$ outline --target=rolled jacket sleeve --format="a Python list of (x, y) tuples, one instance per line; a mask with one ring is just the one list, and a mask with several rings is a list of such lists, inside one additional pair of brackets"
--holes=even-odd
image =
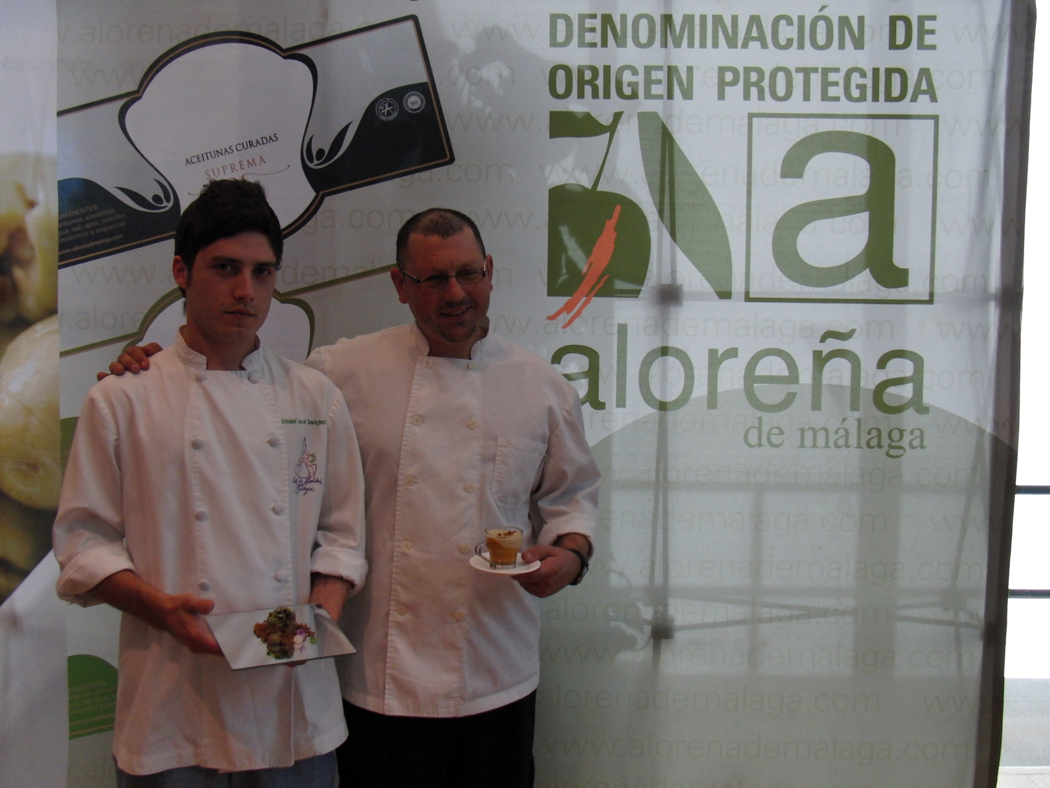
[(593, 544), (599, 512), (599, 493), (601, 476), (584, 432), (581, 407), (578, 398), (573, 397), (558, 409), (556, 420), (552, 426), (539, 484), (531, 497), (534, 509), (542, 526), (537, 539), (538, 544), (551, 545), (563, 534), (576, 533), (587, 537)]
[(95, 390), (86, 399), (79, 419), (66, 470), (67, 483), (63, 485), (58, 512), (53, 532), (54, 553), (62, 570), (57, 583), (57, 593), (63, 600), (87, 606), (99, 603), (88, 592), (108, 576), (124, 570), (134, 570), (134, 565), (124, 543), (121, 497), (121, 476), (115, 449), (117, 440), (113, 419)]

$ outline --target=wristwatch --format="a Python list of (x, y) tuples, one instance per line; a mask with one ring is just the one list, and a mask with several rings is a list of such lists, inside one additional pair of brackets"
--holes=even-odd
[(589, 570), (589, 562), (582, 552), (572, 548), (565, 548), (577, 556), (581, 564), (581, 568), (578, 574), (573, 581), (571, 581), (570, 585), (579, 585)]

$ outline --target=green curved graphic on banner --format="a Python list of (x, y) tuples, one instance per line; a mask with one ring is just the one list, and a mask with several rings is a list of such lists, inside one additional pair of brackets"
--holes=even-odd
[(92, 655), (79, 654), (69, 656), (67, 661), (69, 698), (69, 738), (74, 739), (112, 730), (114, 726), (117, 684), (117, 669), (105, 660)]
[(613, 132), (623, 112), (616, 113), (613, 120), (608, 124), (604, 124), (588, 112), (564, 111), (551, 111), (549, 115), (550, 121), (549, 137), (553, 139), (558, 138), (582, 138), (600, 136), (604, 134)]
[(725, 224), (711, 194), (658, 114), (654, 112), (640, 112), (638, 116), (639, 135), (642, 159), (650, 192), (662, 222), (672, 239), (722, 300), (732, 296), (732, 256)]

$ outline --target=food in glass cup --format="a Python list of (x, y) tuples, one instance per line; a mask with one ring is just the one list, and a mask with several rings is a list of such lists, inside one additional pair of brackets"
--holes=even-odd
[(477, 544), (474, 552), (487, 561), (492, 569), (511, 569), (516, 566), (518, 555), (521, 549), (523, 533), (521, 529), (514, 527), (492, 527), (485, 530), (485, 541)]

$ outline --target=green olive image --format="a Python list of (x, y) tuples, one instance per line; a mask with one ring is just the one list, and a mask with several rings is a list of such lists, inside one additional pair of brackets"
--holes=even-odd
[(61, 484), (59, 404), (59, 330), (58, 316), (54, 315), (32, 325), (12, 341), (0, 361), (0, 490), (17, 501), (36, 508), (53, 509), (57, 507)]

